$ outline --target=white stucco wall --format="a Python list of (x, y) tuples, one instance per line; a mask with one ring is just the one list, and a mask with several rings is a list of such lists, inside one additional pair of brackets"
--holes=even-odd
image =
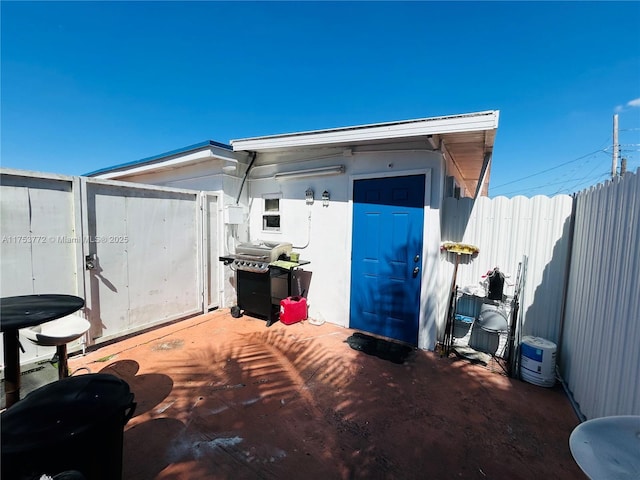
[[(323, 152), (328, 158), (296, 162), (287, 154), (271, 154), (258, 164), (251, 176), (259, 177), (249, 181), (248, 195), (252, 200), (249, 210), (249, 235), (251, 239), (292, 243), (302, 258), (312, 262), (303, 268), (313, 273), (308, 295), (310, 317), (343, 326), (349, 327), (351, 254), (352, 196), (353, 182), (358, 179), (424, 173), (428, 180), (425, 213), (421, 318), (419, 348), (433, 349), (436, 341), (436, 319), (439, 314), (437, 295), (438, 281), (440, 233), (440, 208), (443, 180), (441, 155), (431, 151), (406, 151), (394, 150), (387, 152), (370, 151), (361, 153), (353, 151), (346, 155)], [(344, 164), (346, 171), (341, 175), (276, 180), (272, 175), (278, 171), (291, 171)], [(279, 232), (263, 231), (262, 220), (265, 196), (280, 196), (281, 228)], [(315, 201), (311, 206), (305, 204), (305, 190), (313, 189)], [(328, 207), (323, 206), (321, 196), (324, 190), (329, 191), (331, 199)]]

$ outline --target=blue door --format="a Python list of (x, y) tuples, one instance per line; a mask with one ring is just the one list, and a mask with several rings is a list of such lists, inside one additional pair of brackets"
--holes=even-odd
[(425, 175), (408, 176), (358, 180), (354, 182), (351, 284), (350, 327), (417, 345), (420, 298), (424, 211)]

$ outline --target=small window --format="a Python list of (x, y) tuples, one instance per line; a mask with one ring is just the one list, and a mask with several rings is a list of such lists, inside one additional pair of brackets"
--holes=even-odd
[(268, 231), (280, 231), (280, 215), (263, 215), (263, 230)]
[(262, 227), (263, 231), (280, 231), (280, 211), (279, 207), (280, 197), (269, 197), (264, 199), (264, 206), (262, 222)]
[(279, 198), (265, 198), (264, 201), (264, 210), (265, 212), (274, 213), (278, 213), (279, 211)]

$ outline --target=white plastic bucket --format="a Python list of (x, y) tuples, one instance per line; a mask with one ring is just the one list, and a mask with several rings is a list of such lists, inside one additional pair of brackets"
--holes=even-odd
[(554, 387), (556, 380), (555, 374), (556, 356), (557, 347), (555, 343), (540, 337), (524, 336), (521, 345), (521, 355), (520, 374), (522, 379), (528, 382), (539, 386), (548, 387)]

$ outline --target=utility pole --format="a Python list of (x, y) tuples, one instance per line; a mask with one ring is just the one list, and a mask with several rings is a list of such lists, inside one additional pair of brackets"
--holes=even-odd
[(612, 164), (611, 177), (614, 178), (617, 173), (618, 153), (619, 149), (618, 138), (618, 114), (614, 114), (613, 121), (613, 143)]
[(627, 159), (623, 157), (621, 160), (620, 176), (624, 176), (626, 174), (627, 168)]

